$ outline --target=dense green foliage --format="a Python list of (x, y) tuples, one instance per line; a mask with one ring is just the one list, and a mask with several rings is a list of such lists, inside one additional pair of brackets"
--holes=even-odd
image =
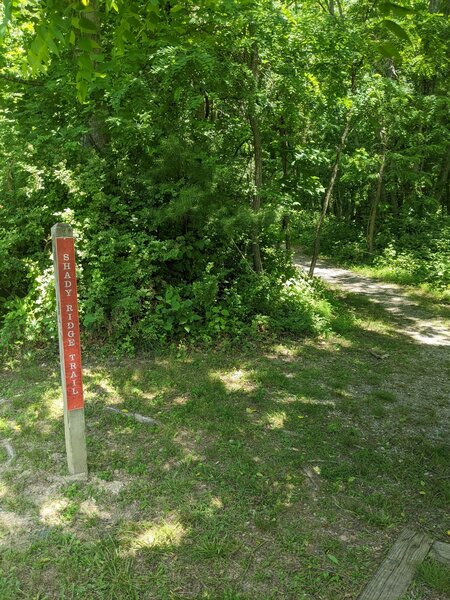
[[(323, 247), (328, 254), (336, 245), (353, 259), (361, 257), (367, 241), (371, 257), (378, 251), (388, 261), (394, 256), (431, 261), (422, 269), (424, 279), (441, 286), (448, 284), (449, 144), (447, 91), (449, 20), (438, 1), (410, 1), (406, 4), (355, 2), (304, 2), (211, 0), (176, 2), (31, 0), (5, 3), (2, 54), (0, 58), (0, 188), (0, 335), (3, 346), (55, 334), (49, 232), (54, 221), (69, 221), (78, 234), (82, 322), (87, 336), (96, 341), (119, 341), (123, 351), (189, 335), (207, 342), (224, 334), (233, 336), (272, 332), (314, 333), (330, 327), (332, 308), (314, 283), (296, 279), (284, 246), (293, 237), (305, 240), (321, 206), (345, 121), (351, 123), (332, 196), (331, 216), (325, 224)], [(365, 237), (371, 217), (375, 226), (369, 240)]]

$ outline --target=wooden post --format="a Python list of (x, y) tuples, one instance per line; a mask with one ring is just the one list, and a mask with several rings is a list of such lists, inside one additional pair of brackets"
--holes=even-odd
[(52, 228), (52, 240), (58, 322), (59, 344), (64, 411), (65, 436), (68, 466), (70, 474), (87, 474), (87, 457), (85, 431), (84, 404), (82, 377), (81, 352), (79, 329), (77, 290), (74, 241), (72, 229), (67, 223), (57, 223)]

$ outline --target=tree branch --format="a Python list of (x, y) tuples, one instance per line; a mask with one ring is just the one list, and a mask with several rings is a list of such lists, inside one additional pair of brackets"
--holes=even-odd
[(36, 86), (40, 86), (44, 85), (43, 81), (34, 79), (30, 79), (30, 80), (19, 77), (15, 77), (2, 73), (0, 73), (0, 78), (1, 78), (8, 81), (13, 83), (20, 84)]

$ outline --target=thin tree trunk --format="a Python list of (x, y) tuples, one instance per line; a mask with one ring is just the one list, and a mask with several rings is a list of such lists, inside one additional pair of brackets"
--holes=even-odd
[(289, 149), (288, 132), (285, 126), (285, 122), (283, 117), (281, 117), (280, 124), (278, 131), (280, 138), (280, 154), (282, 170), (283, 175), (283, 179), (286, 180), (289, 174)]
[(429, 3), (429, 12), (432, 13), (438, 13), (439, 11), (439, 7), (440, 3), (439, 0), (430, 0)]
[[(283, 181), (286, 181), (289, 175), (289, 147), (288, 134), (283, 117), (281, 117), (281, 122), (279, 130), (280, 140), (280, 154), (283, 177)], [(285, 212), (282, 218), (282, 231), (284, 232), (285, 242), (285, 250), (288, 255), (291, 251), (290, 221), (290, 216), (289, 212)]]
[[(249, 114), (248, 117), (252, 132), (254, 156), (254, 190), (252, 202), (253, 212), (258, 213), (261, 207), (262, 170), (262, 140), (261, 133), (258, 121), (254, 114)], [(252, 247), (255, 272), (260, 273), (263, 271), (259, 240), (259, 226), (256, 224), (253, 232)]]
[(323, 200), (322, 210), (316, 229), (313, 253), (309, 271), (309, 276), (313, 276), (320, 249), (320, 238), (321, 230), (325, 217), (327, 213), (339, 167), (342, 152), (345, 146), (346, 140), (349, 132), (352, 110), (350, 109), (347, 114), (346, 122), (337, 151), (330, 178)]
[(446, 210), (447, 214), (450, 214), (450, 205), (448, 191), (448, 185), (450, 170), (450, 146), (449, 144), (444, 164), (439, 178), (436, 184), (436, 189), (438, 196), (438, 200), (442, 208)]
[(367, 246), (369, 253), (373, 253), (374, 247), (374, 240), (376, 220), (379, 202), (381, 198), (384, 174), (386, 161), (387, 145), (386, 133), (383, 128), (380, 133), (380, 138), (381, 136), (383, 150), (379, 170), (377, 176), (377, 183), (376, 190), (371, 203), (367, 234)]
[(336, 190), (335, 195), (335, 199), (332, 207), (333, 209), (333, 213), (338, 220), (341, 220), (342, 216), (342, 207), (340, 191), (339, 187), (339, 181), (337, 181), (337, 185), (335, 182), (335, 188)]
[[(89, 131), (87, 138), (88, 144), (94, 147), (101, 154), (108, 142), (105, 121), (99, 106), (94, 104), (94, 112), (90, 115), (88, 123)], [(87, 38), (93, 40), (98, 46), (98, 48), (93, 47), (92, 52), (94, 56), (101, 53), (99, 32), (100, 30), (100, 24), (98, 4), (98, 0), (90, 0), (89, 4), (83, 12), (83, 16), (95, 26), (97, 33), (93, 34), (85, 34)], [(97, 63), (95, 59), (93, 61), (93, 68), (96, 69)]]
[[(262, 136), (256, 112), (256, 104), (254, 99), (250, 100), (248, 112), (248, 119), (252, 133), (254, 161), (254, 191), (252, 201), (252, 208), (255, 213), (259, 213), (261, 206), (261, 193), (263, 177), (262, 164)], [(252, 235), (252, 250), (254, 265), (256, 273), (261, 273), (263, 270), (260, 247), (259, 234), (259, 225), (255, 222)], [(253, 75), (256, 93), (259, 81), (259, 56), (257, 43), (254, 39), (249, 59), (249, 65)], [(256, 28), (253, 22), (250, 26), (250, 33), (254, 36)]]
[(399, 217), (399, 209), (397, 191), (393, 190), (390, 194), (391, 203), (392, 211), (395, 217)]

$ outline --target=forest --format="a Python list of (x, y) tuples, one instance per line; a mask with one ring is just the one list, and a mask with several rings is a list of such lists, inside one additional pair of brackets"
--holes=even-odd
[(448, 6), (445, 0), (387, 2), (235, 0), (172, 1), (50, 0), (43, 1), (4, 1), (0, 66), (0, 187), (0, 344), (6, 351), (26, 345), (39, 346), (55, 339), (53, 279), (49, 239), (51, 226), (58, 221), (70, 222), (77, 234), (82, 325), (87, 341), (130, 353), (184, 339), (204, 344), (222, 338), (290, 333), (316, 334), (333, 328), (333, 308), (316, 283), (298, 276), (291, 266), (291, 251), (319, 252), (337, 262), (369, 267), (399, 282), (422, 284), (445, 293), (450, 281), (450, 191)]
[(5, 0), (0, 3), (0, 600), (448, 600), (450, 596), (450, 448), (449, 444), (450, 354), (450, 4), (445, 0)]

